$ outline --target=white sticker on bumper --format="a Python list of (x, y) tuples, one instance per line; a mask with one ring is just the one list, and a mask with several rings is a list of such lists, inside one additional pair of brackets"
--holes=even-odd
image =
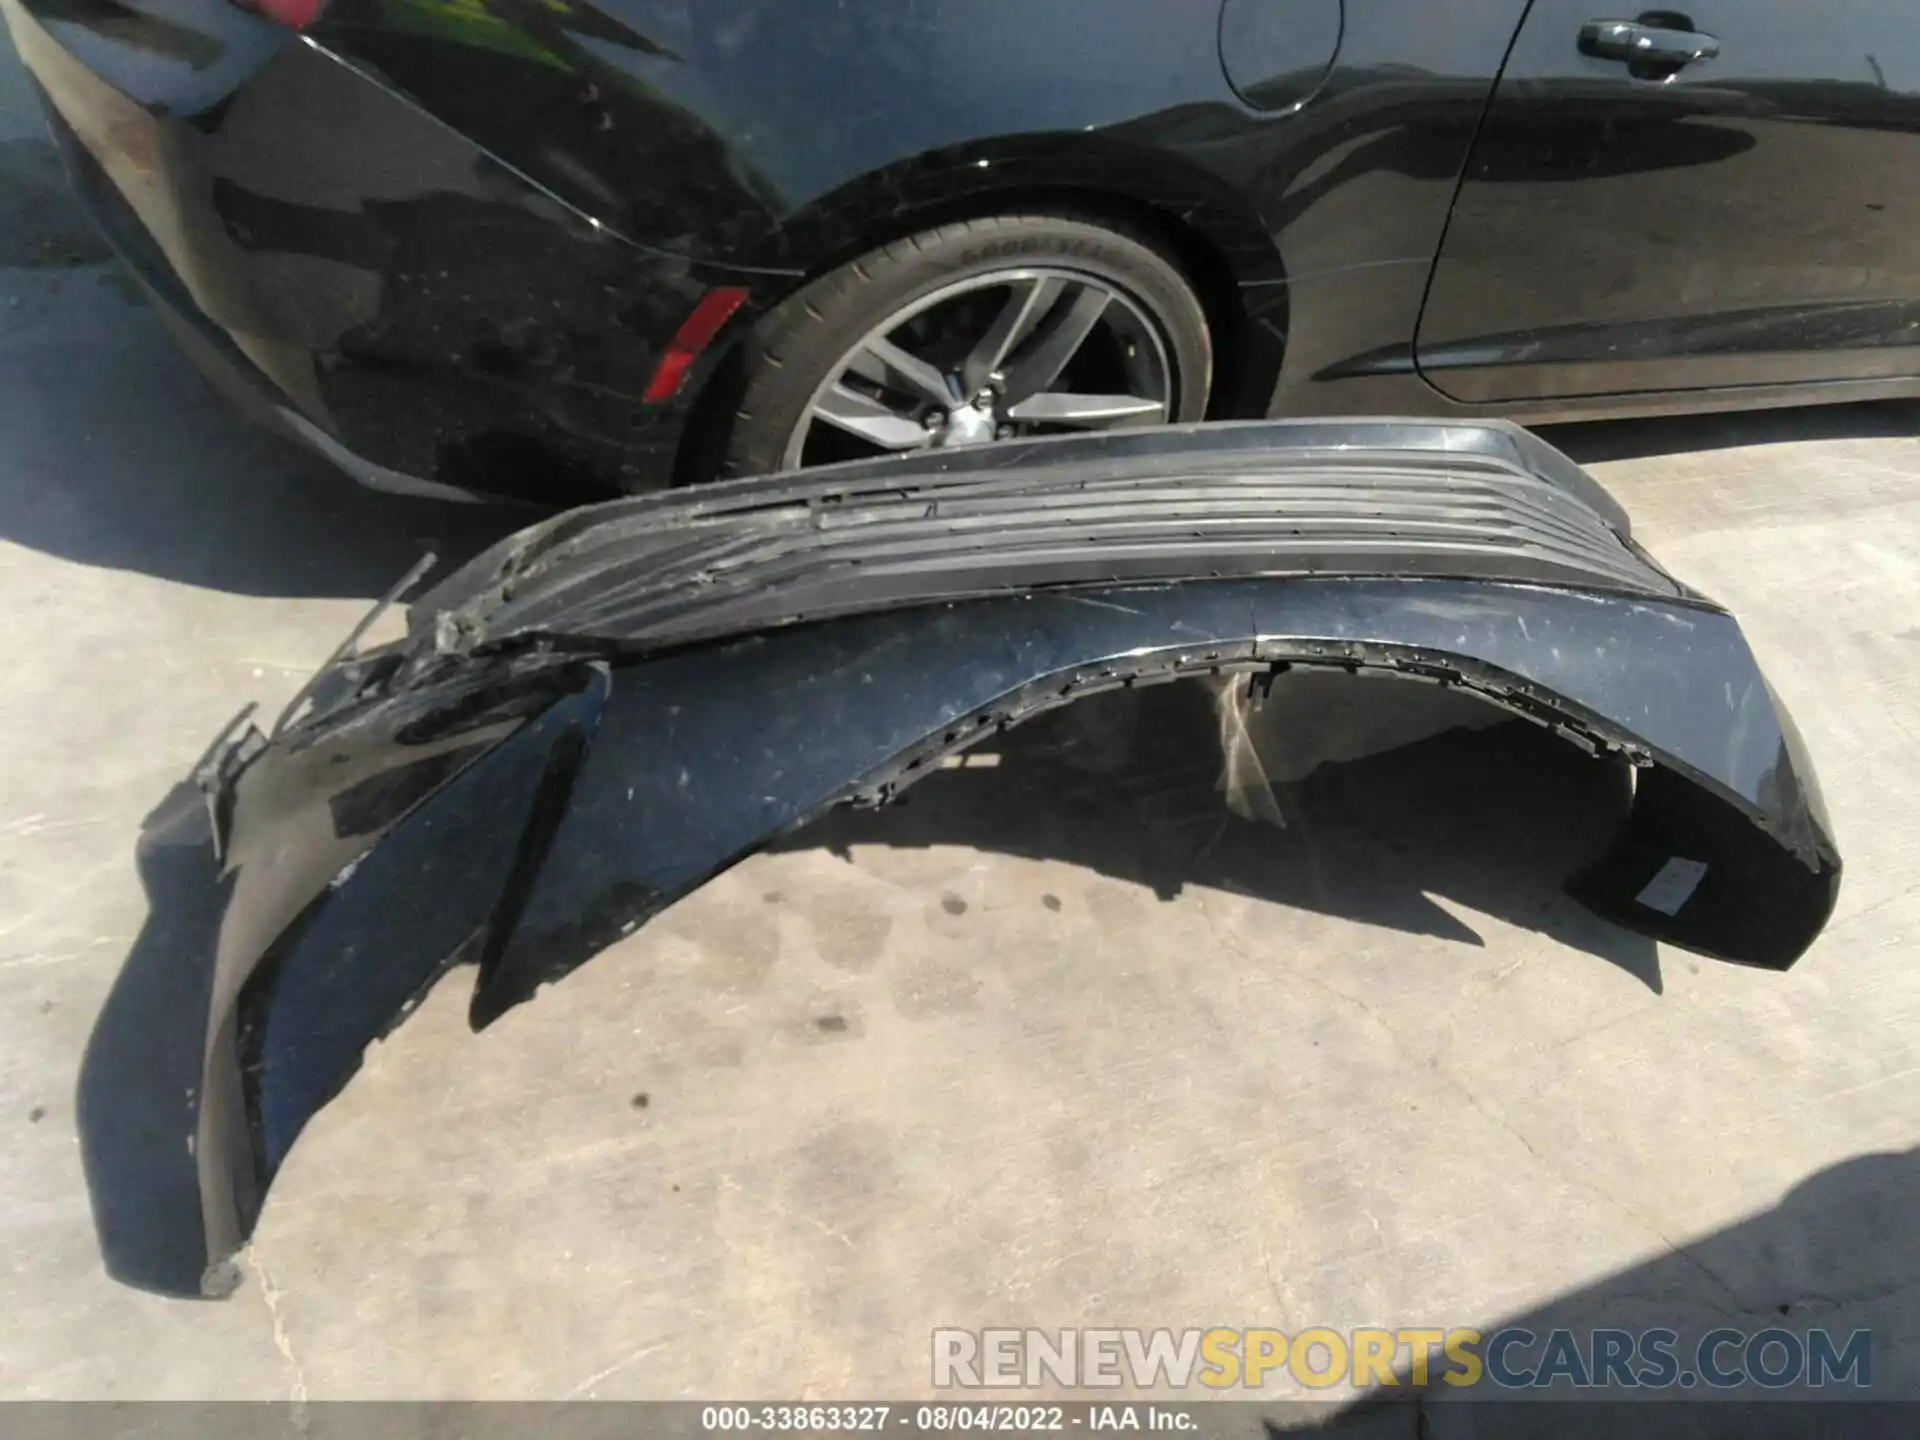
[(1636, 897), (1638, 904), (1669, 916), (1675, 915), (1691, 897), (1708, 868), (1705, 863), (1676, 856), (1669, 859)]

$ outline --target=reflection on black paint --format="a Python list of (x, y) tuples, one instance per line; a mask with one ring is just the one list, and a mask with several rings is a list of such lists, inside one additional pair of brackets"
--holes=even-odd
[(1477, 403), (1625, 392), (1831, 381), (1873, 381), (1920, 374), (1913, 319), (1920, 297), (1920, 217), (1905, 208), (1920, 151), (1920, 96), (1888, 87), (1871, 50), (1920, 55), (1920, 30), (1867, 8), (1841, 22), (1786, 0), (1692, 0), (1688, 24), (1721, 40), (1721, 55), (1680, 69), (1662, 84), (1633, 81), (1626, 66), (1583, 57), (1565, 41), (1592, 12), (1581, 0), (1536, 0), (1513, 48), (1446, 234), (1418, 338), (1420, 363), (1449, 397)]
[[(344, 304), (336, 314), (338, 328), (306, 337), (330, 361), (317, 370), (318, 387), (336, 424), (393, 468), (479, 489), (532, 490), (553, 501), (584, 500), (603, 493), (640, 418), (638, 397), (658, 356), (646, 337), (676, 323), (675, 292), (655, 288), (650, 272), (635, 272), (627, 247), (603, 236), (570, 233), (536, 211), (450, 191), (395, 201), (369, 200), (351, 212), (295, 203), (256, 193), (223, 178), (212, 184), (212, 205), (228, 236), (245, 254), (304, 257), (367, 272), (378, 300), (363, 317)], [(537, 280), (543, 300), (529, 304), (529, 279)]]
[(119, 0), (47, 0), (36, 8), (43, 21), (72, 23), (115, 43), (169, 59), (182, 61), (195, 70), (206, 70), (222, 57), (226, 48), (212, 35)]
[[(1825, 353), (1853, 350), (1878, 350), (1904, 345), (1920, 327), (1920, 299), (1895, 304), (1856, 302), (1724, 312), (1682, 319), (1658, 318), (1613, 325), (1601, 332), (1588, 323), (1492, 334), (1455, 345), (1421, 347), (1421, 368), (1437, 372), (1459, 367), (1495, 364), (1530, 366), (1656, 360), (1678, 351), (1695, 356), (1742, 356), (1816, 348)], [(1357, 357), (1354, 374), (1376, 357)]]
[[(1871, 16), (1841, 28), (1783, 0), (1691, 0), (1689, 15), (1725, 43), (1722, 58), (1655, 85), (1577, 53), (1581, 0), (1236, 0), (1231, 7), (1106, 0), (1095, 24), (1070, 0), (1030, 4), (1011, 25), (1004, 0), (837, 0), (332, 0), (302, 39), (225, 0), (46, 0), (9, 0), (39, 17), (97, 80), (55, 96), (82, 134), (123, 151), (128, 164), (79, 166), (82, 186), (128, 235), (116, 240), (248, 386), (376, 472), (560, 503), (703, 476), (678, 457), (699, 401), (699, 454), (726, 413), (729, 343), (809, 277), (933, 223), (1028, 206), (1121, 219), (1158, 237), (1191, 271), (1216, 327), (1216, 414), (1432, 412), (1449, 404), (1830, 379), (1882, 381), (1918, 371), (1908, 328), (1920, 289), (1920, 216), (1908, 204), (1920, 116), (1913, 31)], [(661, 352), (704, 292), (744, 285), (751, 301), (672, 402), (639, 404)], [(1413, 373), (1416, 338), (1433, 385)]]
[(1474, 148), (1471, 178), (1476, 183), (1499, 185), (1537, 184), (1543, 170), (1558, 165), (1593, 180), (1716, 164), (1746, 153), (1758, 143), (1750, 131), (1699, 119), (1646, 116), (1620, 118), (1602, 127), (1549, 110), (1530, 114), (1525, 122), (1485, 127)]
[(1248, 102), (1261, 110), (1276, 111), (1303, 104), (1311, 97), (1333, 64), (1340, 42), (1344, 16), (1343, 0), (1223, 0), (1220, 24), (1220, 53), (1231, 83)]
[(439, 788), (461, 768), (493, 744), (489, 741), (448, 749), (376, 773), (327, 798), (335, 835), (343, 839), (374, 835), (390, 826), (417, 803)]

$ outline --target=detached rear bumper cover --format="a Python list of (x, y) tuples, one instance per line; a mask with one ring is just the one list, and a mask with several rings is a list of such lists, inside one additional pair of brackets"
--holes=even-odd
[(1305, 665), (1384, 669), (1460, 686), (1640, 768), (1632, 812), (1609, 854), (1569, 888), (1592, 909), (1636, 931), (1734, 961), (1784, 969), (1813, 941), (1835, 903), (1840, 864), (1801, 743), (1730, 615), (1668, 576), (1632, 544), (1620, 509), (1568, 460), (1515, 427), (1383, 421), (1250, 425), (1045, 442), (846, 467), (595, 507), (522, 531), (416, 604), (407, 640), (329, 667), (305, 710), (270, 741), (253, 731), (222, 746), (206, 773), (230, 887), (217, 958), (197, 1140), (212, 1291), (223, 1289), (268, 1182), (306, 1122), (450, 964), (478, 966), (471, 1019), (481, 1027), (747, 853), (836, 804), (882, 802), (940, 757), (1033, 714), (1100, 690), (1189, 674)]

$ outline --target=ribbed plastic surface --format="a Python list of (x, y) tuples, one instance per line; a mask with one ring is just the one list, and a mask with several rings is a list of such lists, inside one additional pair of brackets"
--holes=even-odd
[[(618, 640), (645, 648), (900, 605), (1051, 587), (1295, 575), (1447, 577), (1519, 581), (1673, 599), (1689, 593), (1633, 549), (1590, 501), (1605, 494), (1576, 470), (1584, 489), (1531, 470), (1517, 447), (1494, 445), (1483, 451), (1290, 444), (1259, 447), (1242, 428), (1229, 448), (1210, 446), (1202, 430), (1186, 448), (1108, 446), (1014, 447), (1004, 468), (972, 460), (952, 474), (870, 465), (616, 504), (563, 517), (514, 538), (428, 598), (421, 611), (448, 611), (461, 649), (530, 632)], [(1272, 427), (1298, 442), (1314, 431)]]

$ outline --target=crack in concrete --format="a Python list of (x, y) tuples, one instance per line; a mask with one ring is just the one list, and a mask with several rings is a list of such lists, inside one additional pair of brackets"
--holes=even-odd
[[(1804, 1307), (1817, 1313), (1823, 1308), (1834, 1310), (1873, 1304), (1896, 1298), (1910, 1291), (1920, 1290), (1920, 1279), (1905, 1281), (1857, 1295), (1830, 1295), (1819, 1292), (1810, 1292), (1789, 1302), (1789, 1313), (1798, 1316)], [(1777, 1307), (1760, 1306), (1747, 1308), (1743, 1313), (1772, 1317), (1781, 1313)]]
[(593, 1387), (641, 1360), (666, 1348), (666, 1341), (661, 1341), (640, 1347), (619, 1360), (581, 1381), (569, 1391), (568, 1399), (578, 1398), (584, 1395), (588, 1398), (594, 1398), (590, 1393)]
[(808, 1225), (852, 1250), (857, 1250), (858, 1246), (851, 1237), (811, 1215), (787, 1206), (774, 1197), (751, 1193), (729, 1174), (719, 1176), (719, 1187), (740, 1195), (783, 1218)]
[(292, 1383), (289, 1393), (294, 1430), (303, 1434), (307, 1431), (309, 1390), (303, 1366), (295, 1354), (285, 1323), (281, 1302), (284, 1293), (275, 1283), (267, 1266), (254, 1245), (250, 1243), (246, 1252), (249, 1263), (259, 1276), (262, 1295), (270, 1317), (274, 1345), (292, 1372)]

